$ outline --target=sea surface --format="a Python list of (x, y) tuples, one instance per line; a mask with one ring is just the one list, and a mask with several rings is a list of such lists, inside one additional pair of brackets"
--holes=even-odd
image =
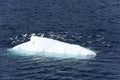
[[(120, 80), (120, 0), (0, 0), (0, 80)], [(66, 42), (68, 43), (80, 45), (84, 47), (95, 51), (97, 55), (94, 59), (79, 59), (71, 58), (59, 59), (54, 57), (36, 56), (38, 55), (26, 56), (20, 55), (10, 53), (8, 50), (17, 45), (29, 41), (30, 35), (41, 35), (42, 33), (46, 37), (56, 39), (60, 41)]]

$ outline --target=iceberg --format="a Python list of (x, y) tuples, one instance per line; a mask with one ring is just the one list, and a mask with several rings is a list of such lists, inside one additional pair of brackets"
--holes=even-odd
[[(27, 51), (32, 52), (41, 54), (42, 53), (47, 53), (56, 55), (60, 55), (69, 56), (69, 58), (74, 58), (79, 57), (86, 58), (95, 57), (96, 55), (96, 53), (95, 52), (91, 50), (78, 45), (72, 44), (67, 43), (56, 40), (50, 38), (42, 37), (35, 36), (31, 36), (31, 37), (30, 41), (20, 44), (12, 48), (12, 50)], [(30, 52), (29, 54), (31, 54)]]

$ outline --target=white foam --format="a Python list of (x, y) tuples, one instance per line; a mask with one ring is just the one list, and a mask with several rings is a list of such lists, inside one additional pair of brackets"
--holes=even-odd
[(96, 56), (96, 53), (93, 51), (89, 49), (82, 47), (81, 46), (67, 43), (52, 39), (43, 37), (33, 36), (32, 36), (30, 41), (23, 43), (12, 48), (12, 50), (27, 51), (34, 52), (33, 54), (37, 53), (41, 54), (43, 53), (47, 53), (48, 56), (48, 54), (50, 55), (54, 55), (52, 56), (57, 55), (59, 55), (58, 58), (60, 55), (64, 57), (74, 58), (78, 57), (76, 58), (83, 58), (92, 57)]

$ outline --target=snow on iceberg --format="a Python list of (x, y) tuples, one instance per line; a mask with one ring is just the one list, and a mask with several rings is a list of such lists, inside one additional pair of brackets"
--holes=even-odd
[[(75, 57), (80, 58), (86, 58), (95, 57), (96, 55), (97, 54), (93, 51), (89, 49), (82, 47), (81, 46), (67, 43), (52, 39), (48, 38), (35, 36), (31, 36), (31, 40), (27, 42), (23, 43), (12, 48), (12, 50), (27, 51), (41, 54), (44, 53), (58, 55), (62, 55), (66, 57), (68, 56), (70, 58), (77, 58)], [(30, 52), (29, 54), (31, 54)]]

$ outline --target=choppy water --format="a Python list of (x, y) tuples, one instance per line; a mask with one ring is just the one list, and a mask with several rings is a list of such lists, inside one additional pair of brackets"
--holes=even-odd
[[(24, 0), (0, 0), (0, 80), (119, 80), (120, 76), (120, 40), (120, 14), (119, 16), (120, 10), (120, 1), (116, 0), (60, 0)], [(29, 40), (31, 34), (33, 34), (33, 33), (37, 35), (43, 34), (47, 37), (55, 39), (66, 42), (80, 45), (84, 47), (89, 48), (97, 52), (97, 56), (93, 59), (84, 60), (76, 59), (59, 59), (50, 57), (36, 56), (23, 56), (12, 54), (8, 52), (7, 53), (7, 49), (11, 48), (16, 45), (25, 42)]]

